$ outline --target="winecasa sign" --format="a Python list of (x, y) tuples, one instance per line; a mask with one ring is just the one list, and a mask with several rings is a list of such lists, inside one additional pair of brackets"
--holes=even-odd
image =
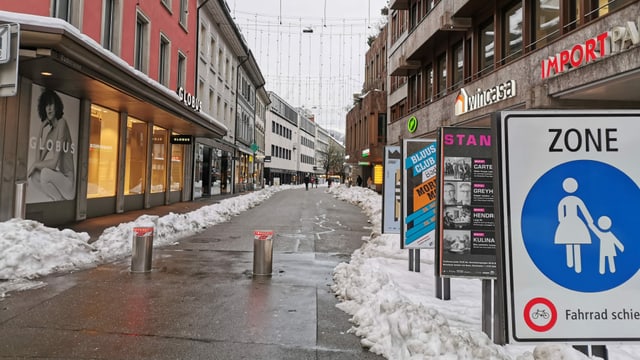
[(454, 112), (456, 116), (461, 115), (467, 112), (479, 109), (481, 108), (510, 98), (516, 96), (516, 80), (509, 80), (503, 83), (487, 89), (482, 89), (478, 88), (475, 93), (471, 94), (467, 93), (465, 89), (461, 88), (456, 100)]
[(574, 45), (571, 49), (566, 49), (551, 57), (542, 60), (541, 65), (541, 78), (544, 79), (561, 73), (571, 69), (619, 52), (640, 43), (640, 36), (638, 30), (640, 26), (640, 18), (637, 23), (629, 21), (622, 26), (618, 26), (614, 27), (609, 31), (602, 33), (593, 38), (587, 40), (583, 43)]

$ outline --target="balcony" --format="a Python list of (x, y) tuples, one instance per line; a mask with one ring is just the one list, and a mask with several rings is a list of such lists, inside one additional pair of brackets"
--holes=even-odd
[[(405, 34), (392, 46), (388, 61), (388, 71), (391, 76), (400, 76), (407, 75), (420, 66), (419, 60), (422, 54), (429, 46), (437, 41), (438, 33), (441, 32), (441, 35), (449, 31), (466, 31), (470, 29), (472, 24), (471, 18), (464, 16), (465, 11), (460, 11), (469, 7), (470, 0), (449, 0), (438, 2), (435, 6), (415, 27), (411, 29)], [(391, 4), (402, 3), (397, 0)]]
[(396, 10), (407, 10), (409, 9), (410, 1), (408, 0), (391, 0), (389, 6), (390, 4), (390, 8)]

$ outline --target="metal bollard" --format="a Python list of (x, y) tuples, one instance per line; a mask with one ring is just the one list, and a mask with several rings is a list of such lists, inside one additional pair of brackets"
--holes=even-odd
[(132, 255), (131, 262), (131, 272), (150, 272), (151, 270), (152, 259), (153, 239), (154, 227), (135, 227), (133, 230)]
[(26, 206), (26, 199), (27, 181), (19, 181), (15, 183), (14, 204), (14, 212), (13, 216), (16, 218), (23, 219), (25, 218)]
[(273, 230), (254, 230), (254, 250), (253, 271), (253, 275), (263, 275), (270, 276), (272, 273), (273, 239)]

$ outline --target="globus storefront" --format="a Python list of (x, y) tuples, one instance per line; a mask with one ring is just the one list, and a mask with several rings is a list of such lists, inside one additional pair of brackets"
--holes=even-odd
[(17, 71), (12, 89), (7, 90), (4, 75), (0, 111), (0, 126), (3, 130), (0, 136), (0, 222), (17, 216), (39, 221), (50, 227), (94, 217), (193, 199), (194, 138), (221, 139), (226, 133), (227, 127), (200, 111), (195, 98), (183, 90), (166, 88), (137, 71), (72, 28), (25, 21), (21, 23), (0, 18), (0, 23), (16, 23), (20, 29), (12, 37), (14, 52), (12, 60), (0, 67), (3, 75), (13, 62)]

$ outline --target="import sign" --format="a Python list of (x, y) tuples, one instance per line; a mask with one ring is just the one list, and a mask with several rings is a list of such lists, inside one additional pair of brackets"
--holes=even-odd
[(622, 111), (531, 111), (527, 112), (502, 112), (494, 121), (494, 128), (500, 138), (500, 192), (502, 215), (499, 223), (503, 247), (502, 256), (505, 272), (508, 336), (513, 342), (580, 342), (599, 343), (640, 340), (640, 307), (637, 300), (640, 296), (640, 244), (638, 240), (637, 209), (640, 200), (638, 155), (640, 151), (640, 112)]

